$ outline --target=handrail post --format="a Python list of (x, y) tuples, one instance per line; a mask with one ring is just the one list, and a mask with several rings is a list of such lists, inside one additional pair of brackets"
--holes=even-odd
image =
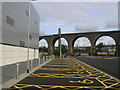
[(16, 63), (17, 68), (16, 75), (16, 80), (19, 76), (19, 62)]

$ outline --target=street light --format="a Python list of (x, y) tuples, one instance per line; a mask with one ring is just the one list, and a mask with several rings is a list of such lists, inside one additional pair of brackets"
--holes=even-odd
[(30, 0), (29, 3), (29, 13), (28, 26), (28, 43), (27, 54), (28, 52), (27, 59), (27, 73), (29, 73), (30, 66), (29, 65), (29, 43), (30, 35), (29, 37), (30, 33), (30, 19), (31, 11), (31, 7), (32, 1), (38, 1), (36, 0)]
[(58, 28), (58, 33), (60, 38), (59, 41), (60, 53), (60, 59), (62, 55), (61, 43), (61, 28)]
[[(2, 90), (2, 68), (1, 66), (0, 68), (0, 79), (1, 77), (0, 82), (0, 89)], [(2, 12), (2, 0), (0, 0), (0, 11)], [(0, 54), (0, 59), (1, 57), (0, 61), (0, 65), (2, 66), (2, 54)], [(0, 27), (0, 34), (2, 35), (2, 27)], [(1, 35), (0, 38), (0, 43), (2, 43), (2, 37)], [(0, 53), (2, 51), (2, 47), (0, 45)], [(2, 14), (1, 12), (0, 15), (1, 20), (2, 18)], [(0, 26), (2, 26), (2, 20), (0, 22)]]

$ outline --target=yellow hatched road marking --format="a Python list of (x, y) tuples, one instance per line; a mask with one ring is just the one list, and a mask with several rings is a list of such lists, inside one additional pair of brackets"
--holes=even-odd
[[(25, 85), (24, 83), (22, 87), (22, 84), (17, 84), (13, 87), (21, 89), (22, 88), (32, 87), (33, 86), (37, 88), (41, 88), (41, 89), (45, 90), (44, 87), (47, 87), (49, 89), (54, 89), (61, 88), (69, 90), (70, 87), (74, 88), (74, 90), (76, 89), (85, 88), (93, 88), (91, 89), (98, 88), (103, 88), (101, 89), (108, 88), (114, 88), (114, 86), (119, 84), (120, 82), (119, 80), (99, 70), (87, 64), (76, 59), (66, 59), (62, 60), (58, 60), (56, 61), (54, 60), (53, 59), (52, 64), (54, 63), (53, 62), (55, 61), (56, 63), (53, 64), (56, 64), (63, 64), (63, 63), (67, 65), (65, 65), (51, 65), (49, 62), (47, 65), (44, 66), (51, 66), (55, 66), (55, 68), (51, 67), (45, 68), (47, 67), (43, 67), (37, 70), (43, 70), (62, 71), (66, 72), (65, 74), (55, 73), (45, 72), (47, 73), (34, 73), (28, 76), (31, 77), (43, 77), (47, 78), (47, 77), (55, 79), (53, 78), (69, 78), (74, 79), (67, 82), (72, 83), (90, 84), (94, 84), (93, 83), (95, 84), (94, 80), (98, 81), (102, 86), (97, 86), (99, 85), (93, 86), (66, 86), (50, 85)], [(57, 68), (58, 66), (61, 67), (67, 67), (65, 68)], [(15, 86), (17, 85), (21, 85), (21, 87)], [(78, 78), (78, 80), (73, 80), (76, 78)]]

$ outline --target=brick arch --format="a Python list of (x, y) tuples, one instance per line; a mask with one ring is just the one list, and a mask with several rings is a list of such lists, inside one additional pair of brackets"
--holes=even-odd
[(46, 39), (42, 38), (38, 41), (40, 42), (41, 40), (45, 40), (48, 46), (48, 41)]
[[(53, 47), (54, 47), (57, 40), (61, 38), (59, 37), (55, 38), (53, 40)], [(64, 38), (67, 43), (68, 46), (68, 42), (65, 37), (60, 37), (63, 38)]]
[(117, 41), (114, 37), (114, 36), (107, 34), (101, 34), (103, 35), (99, 35), (95, 40), (94, 44), (96, 45), (96, 43), (98, 40), (100, 38), (104, 36), (108, 36), (112, 38), (115, 42), (116, 45), (117, 43)]
[(40, 41), (44, 39), (47, 43), (48, 45), (49, 40), (48, 42), (47, 38), (43, 37), (40, 37), (39, 40)]
[(72, 46), (74, 47), (75, 41), (78, 39), (83, 37), (87, 39), (87, 41), (88, 39), (91, 45), (91, 39), (90, 41), (89, 37), (85, 36), (78, 36), (74, 38), (72, 42)]

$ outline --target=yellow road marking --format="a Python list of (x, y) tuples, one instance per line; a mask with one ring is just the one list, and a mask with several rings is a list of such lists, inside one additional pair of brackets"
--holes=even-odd
[[(75, 88), (73, 89), (88, 88), (104, 88), (102, 89), (107, 88), (114, 88), (114, 86), (119, 84), (120, 82), (119, 80), (99, 70), (87, 64), (76, 59), (66, 59), (62, 60), (58, 59), (60, 60), (54, 60), (49, 63), (46, 65), (44, 66), (52, 66), (57, 67), (55, 68), (50, 67), (46, 68), (48, 67), (43, 67), (38, 70), (43, 70), (62, 71), (66, 72), (65, 74), (55, 73), (45, 72), (47, 73), (34, 73), (28, 76), (31, 77), (44, 77), (48, 78), (46, 77), (55, 78), (72, 78), (70, 79), (78, 78), (78, 80), (71, 80), (67, 82), (72, 83), (76, 83), (89, 84), (93, 84), (93, 83), (95, 84), (94, 80), (98, 81), (102, 86), (96, 86), (98, 85), (94, 86), (66, 86), (52, 85), (32, 85), (22, 84), (18, 84), (14, 85), (15, 88), (19, 88), (20, 89), (29, 87), (33, 87), (31, 86), (38, 88), (44, 89), (44, 87), (47, 87), (48, 89), (63, 88), (69, 90), (70, 87)], [(65, 65), (50, 65), (52, 64), (67, 64)], [(57, 68), (59, 66), (60, 67), (67, 67), (65, 68)], [(22, 85), (20, 87), (16, 86), (18, 85)], [(82, 79), (84, 80), (79, 80)]]

